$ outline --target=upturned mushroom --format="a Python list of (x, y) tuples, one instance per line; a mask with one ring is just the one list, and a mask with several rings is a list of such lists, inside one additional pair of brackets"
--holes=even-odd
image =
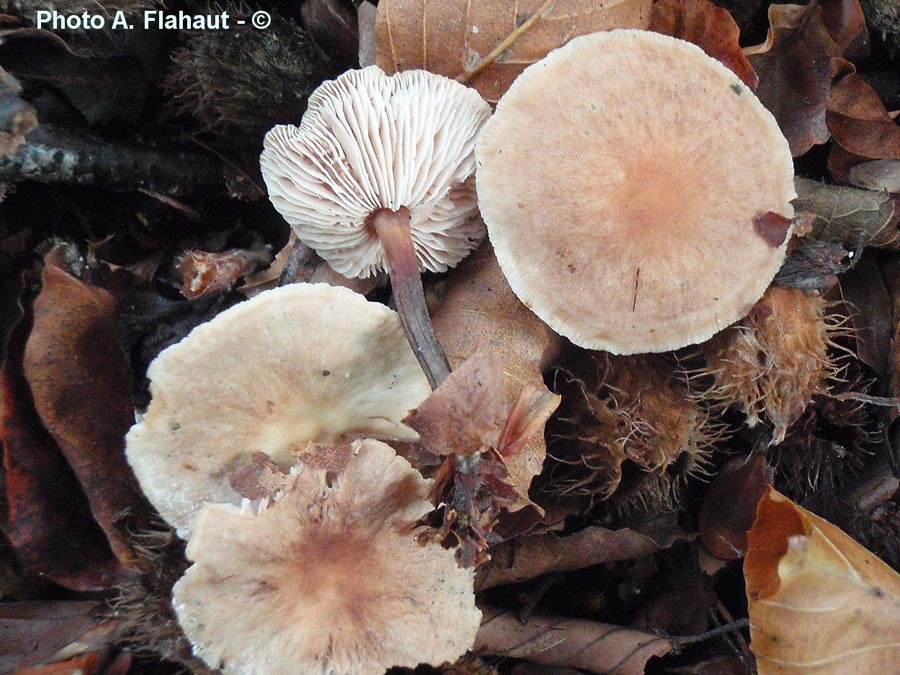
[(793, 167), (789, 148), (774, 119), (736, 75), (694, 45), (664, 35), (634, 30), (617, 30), (578, 37), (525, 70), (499, 102), (497, 110), (480, 135), (476, 150), (479, 205), (499, 262), (515, 294), (547, 324), (579, 346), (622, 354), (666, 351), (704, 340), (748, 313), (780, 267), (792, 228)]
[(195, 514), (208, 502), (240, 504), (241, 497), (230, 484), (229, 473), (260, 451), (270, 457), (285, 471), (296, 462), (295, 455), (310, 442), (339, 443), (365, 437), (414, 441), (418, 435), (399, 421), (428, 396), (430, 388), (408, 346), (396, 313), (347, 289), (318, 284), (297, 284), (268, 291), (225, 311), (161, 353), (148, 368), (152, 400), (142, 420), (131, 429), (126, 438), (126, 455), (147, 497), (181, 537), (189, 538)]
[(325, 471), (303, 466), (283, 496), (257, 514), (254, 509), (215, 504), (203, 507), (186, 552), (193, 564), (174, 588), (173, 602), (178, 618), (198, 657), (229, 675), (291, 673), (326, 675), (380, 675), (389, 667), (453, 661), (473, 646), (481, 615), (474, 602), (473, 571), (458, 567), (453, 553), (436, 542), (418, 544), (409, 525), (433, 508), (427, 498), (431, 484), (384, 443), (366, 440), (354, 444), (356, 454), (338, 477), (329, 479)]
[(260, 166), (273, 204), (301, 239), (345, 277), (367, 277), (384, 268), (389, 271), (396, 305), (413, 350), (434, 389), (449, 373), (448, 362), (433, 332), (424, 302), (420, 270), (443, 272), (463, 258), (485, 235), (478, 217), (474, 181), (474, 147), (477, 134), (491, 112), (478, 93), (447, 78), (421, 70), (407, 71), (388, 77), (376, 66), (350, 71), (320, 86), (311, 96), (300, 126), (278, 125), (267, 134)]

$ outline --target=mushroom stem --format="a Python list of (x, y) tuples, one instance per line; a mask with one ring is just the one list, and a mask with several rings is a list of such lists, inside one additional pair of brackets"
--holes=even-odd
[(411, 235), (409, 210), (403, 206), (399, 210), (381, 209), (374, 211), (368, 218), (368, 223), (375, 231), (384, 249), (396, 306), (409, 343), (432, 388), (436, 389), (451, 372), (447, 358), (435, 334), (427, 310), (418, 262)]

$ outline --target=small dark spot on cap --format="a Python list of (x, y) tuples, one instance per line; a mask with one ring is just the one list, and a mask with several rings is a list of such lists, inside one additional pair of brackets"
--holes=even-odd
[(567, 264), (566, 268), (569, 273), (573, 273), (574, 274), (577, 270), (576, 266), (572, 264)]
[(730, 86), (731, 90), (738, 96), (742, 95), (743, 91), (743, 89), (741, 85), (737, 83), (732, 83)]
[(328, 377), (331, 373), (331, 371), (327, 369), (326, 369), (322, 371), (322, 376), (324, 377)]

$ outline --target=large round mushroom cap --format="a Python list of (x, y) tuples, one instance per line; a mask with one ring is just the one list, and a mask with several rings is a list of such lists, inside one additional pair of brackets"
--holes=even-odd
[(474, 147), (477, 133), (491, 113), (488, 105), (477, 92), (443, 76), (417, 69), (388, 76), (374, 65), (360, 70), (352, 70), (322, 84), (311, 96), (300, 126), (278, 125), (266, 135), (260, 166), (273, 204), (300, 237), (336, 270), (348, 277), (365, 277), (387, 268), (383, 249), (373, 229), (365, 221), (374, 210), (406, 208), (410, 210), (412, 239), (422, 270), (442, 272), (453, 266), (484, 238), (483, 223), (478, 219), (474, 180)]
[(622, 354), (665, 351), (702, 341), (747, 314), (780, 268), (792, 225), (793, 169), (789, 148), (774, 119), (736, 75), (692, 44), (659, 34), (632, 30), (617, 30), (578, 37), (525, 70), (502, 99), (480, 136), (476, 151), (479, 204), (499, 262), (514, 292), (546, 323), (579, 346)]
[(360, 441), (345, 471), (330, 481), (325, 471), (304, 467), (294, 483), (279, 500), (257, 515), (230, 505), (208, 505), (202, 510), (185, 553), (194, 564), (174, 587), (173, 602), (179, 621), (200, 659), (229, 675), (270, 675), (294, 673), (326, 675), (380, 675), (389, 667), (453, 661), (473, 646), (481, 615), (474, 602), (473, 571), (459, 568), (452, 551), (435, 542), (420, 545), (408, 526), (433, 508), (426, 498), (431, 485), (385, 443)]
[(126, 438), (126, 455), (147, 497), (181, 537), (188, 538), (195, 515), (205, 502), (241, 503), (241, 497), (231, 486), (228, 473), (248, 462), (254, 452), (265, 452), (285, 470), (295, 462), (294, 451), (305, 449), (307, 442), (338, 443), (366, 436), (410, 440), (418, 436), (399, 421), (428, 396), (431, 390), (409, 347), (395, 312), (347, 289), (320, 284), (296, 284), (268, 291), (225, 311), (161, 353), (149, 367), (152, 401), (142, 421), (131, 429)]

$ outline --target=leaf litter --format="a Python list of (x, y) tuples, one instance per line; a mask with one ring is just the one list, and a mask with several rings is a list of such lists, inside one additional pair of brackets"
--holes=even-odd
[[(701, 349), (666, 355), (653, 367), (666, 375), (649, 377), (641, 365), (562, 393), (562, 401), (544, 385), (547, 368), (561, 363), (584, 384), (587, 372), (610, 357), (568, 347), (515, 298), (487, 244), (443, 278), (425, 277), (436, 331), (455, 373), (410, 419), (421, 440), (397, 449), (431, 479), (435, 512), (410, 527), (456, 551), (459, 564), (476, 567), (477, 597), (485, 618), (472, 655), (440, 673), (634, 672), (807, 672), (773, 662), (811, 663), (828, 653), (842, 661), (897, 622), (895, 573), (823, 519), (765, 490), (770, 482), (867, 543), (893, 567), (900, 566), (897, 462), (889, 426), (896, 415), (896, 254), (900, 153), (895, 115), (865, 81), (868, 69), (888, 62), (877, 38), (871, 47), (858, 0), (822, 0), (803, 6), (756, 3), (756, 21), (701, 0), (565, 0), (491, 1), (384, 0), (363, 12), (340, 0), (316, 0), (289, 18), (325, 52), (348, 68), (358, 45), (367, 43), (388, 73), (422, 66), (473, 86), (493, 104), (524, 68), (577, 35), (615, 26), (640, 26), (692, 41), (730, 68), (770, 106), (798, 161), (796, 238), (777, 281), (801, 290), (787, 297), (824, 293), (827, 316), (852, 315), (826, 348), (842, 365), (777, 424), (763, 414), (752, 428), (741, 405), (709, 405), (702, 395), (712, 386)], [(143, 373), (156, 353), (246, 294), (299, 279), (336, 281), (314, 254), (288, 243), (285, 225), (255, 205), (182, 185), (170, 195), (147, 185), (157, 206), (147, 211), (127, 179), (109, 203), (136, 204), (131, 222), (97, 214), (83, 188), (6, 177), (0, 162), (0, 236), (4, 292), (14, 273), (42, 268), (43, 290), (25, 295), (29, 312), (4, 347), (0, 384), (5, 497), (0, 562), (22, 577), (0, 609), (24, 612), (21, 625), (41, 636), (41, 650), (12, 654), (17, 667), (70, 668), (110, 675), (147, 672), (119, 648), (127, 641), (102, 631), (78, 653), (59, 650), (105, 622), (105, 613), (50, 622), (61, 590), (81, 598), (127, 583), (131, 607), (145, 605), (128, 623), (142, 650), (201, 673), (168, 608), (168, 589), (187, 564), (179, 550), (145, 544), (172, 538), (154, 522), (122, 456), (122, 437), (147, 401)], [(57, 121), (64, 129), (85, 123), (103, 137), (140, 124), (146, 139), (168, 141), (173, 127), (228, 166), (230, 193), (254, 200), (255, 147), (261, 137), (237, 138), (233, 129), (202, 136), (209, 113), (235, 120), (227, 98), (214, 100), (221, 109), (196, 111), (169, 102), (166, 121), (145, 105), (167, 73), (146, 57), (171, 55), (172, 46), (159, 41), (142, 50), (117, 42), (116, 50), (29, 27), (26, 13), (0, 17), (20, 32), (0, 54), (2, 86), (26, 123), (4, 125), (13, 132), (9, 153), (29, 148), (29, 128), (46, 113), (34, 92), (52, 90), (71, 107)], [(578, 464), (592, 476), (605, 466), (590, 453), (571, 451), (591, 434), (573, 410), (592, 403), (595, 438), (606, 438), (626, 464), (597, 483), (607, 487), (576, 499), (558, 489), (561, 472)], [(836, 615), (858, 607), (874, 628), (864, 633), (833, 621), (844, 641), (819, 642), (823, 630), (767, 606), (770, 593), (791, 593), (799, 603), (831, 602)], [(657, 456), (647, 437), (672, 441), (674, 415), (640, 418), (661, 391), (661, 401), (699, 406), (695, 419), (710, 422), (700, 451)], [(287, 477), (262, 454), (230, 469), (231, 484), (250, 500), (277, 499)], [(299, 441), (290, 448), (297, 460), (339, 481), (353, 448)], [(284, 81), (260, 60), (218, 65), (241, 68), (241, 102), (263, 100), (266, 77)], [(61, 259), (47, 240), (30, 252), (36, 234), (63, 234), (85, 257)], [(384, 279), (352, 284), (375, 300), (389, 300)], [(280, 108), (297, 122), (306, 102), (300, 95)], [(775, 242), (783, 225), (763, 215), (763, 235)], [(89, 99), (78, 76), (104, 71)], [(75, 223), (53, 214), (56, 203), (74, 207)], [(191, 78), (167, 77), (168, 97)], [(752, 628), (747, 629), (743, 579), (747, 580)], [(740, 357), (766, 362), (771, 356), (750, 350)], [(632, 387), (627, 378), (651, 381), (650, 388)], [(0, 635), (13, 638), (17, 629), (4, 622)], [(172, 237), (173, 221), (190, 233)], [(229, 61), (242, 53), (223, 45)], [(15, 223), (30, 222), (24, 239)], [(182, 60), (181, 69), (207, 65)], [(127, 145), (103, 146), (127, 154)]]

